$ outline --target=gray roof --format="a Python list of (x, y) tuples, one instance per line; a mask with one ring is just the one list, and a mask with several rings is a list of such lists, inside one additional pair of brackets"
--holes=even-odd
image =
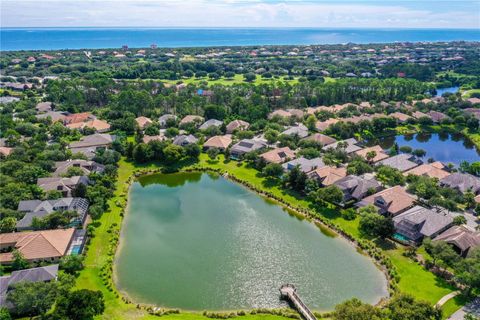
[(75, 211), (80, 215), (76, 218), (82, 222), (89, 205), (87, 200), (83, 198), (74, 198), (70, 197), (68, 198), (61, 198), (53, 200), (47, 200), (43, 201), (39, 200), (26, 200), (20, 201), (17, 210), (21, 212), (26, 212), (25, 216), (20, 220), (16, 224), (17, 229), (28, 229), (31, 225), (33, 218), (42, 218), (56, 211)]
[(440, 180), (441, 185), (447, 186), (458, 190), (463, 193), (470, 190), (474, 193), (480, 193), (480, 178), (474, 176), (470, 174), (464, 173), (460, 173), (456, 172)]
[(4, 97), (0, 97), (0, 104), (6, 104), (14, 102), (21, 100), (20, 99), (16, 97), (6, 96)]
[(79, 184), (83, 184), (87, 185), (89, 182), (88, 176), (74, 176), (72, 177), (55, 177), (39, 178), (37, 181), (37, 185), (45, 191), (57, 190), (58, 191), (66, 191), (70, 192), (73, 189)]
[(70, 143), (69, 148), (74, 149), (78, 148), (99, 147), (105, 147), (109, 146), (113, 143), (112, 142), (116, 140), (116, 136), (108, 134), (103, 134), (98, 133), (86, 136), (85, 136), (79, 141), (74, 142)]
[(433, 237), (445, 230), (453, 224), (453, 218), (450, 214), (437, 212), (436, 211), (419, 206), (415, 206), (410, 209), (394, 217), (393, 219), (396, 231), (406, 237), (414, 241), (417, 241), (424, 237)]
[(212, 126), (219, 127), (223, 124), (223, 122), (219, 120), (214, 119), (210, 119), (206, 121), (199, 127), (200, 130), (204, 130)]
[(444, 232), (438, 236), (435, 240), (440, 241), (444, 241), (448, 243), (452, 244), (456, 246), (464, 252), (469, 250), (471, 248), (480, 246), (480, 231), (477, 231), (471, 227), (464, 225), (454, 226)]
[(378, 165), (382, 165), (389, 166), (393, 168), (397, 169), (403, 172), (411, 169), (419, 165), (415, 162), (411, 161), (413, 158), (413, 156), (409, 154), (400, 154), (380, 161), (375, 164)]
[(382, 187), (380, 183), (371, 174), (367, 174), (362, 176), (349, 175), (333, 183), (338, 187), (344, 192), (345, 196), (345, 201), (349, 201), (351, 199), (361, 200), (368, 194), (370, 190), (375, 190), (375, 192), (379, 191)]
[(92, 161), (80, 159), (70, 160), (58, 162), (55, 162), (55, 166), (56, 170), (52, 175), (57, 177), (62, 175), (66, 173), (70, 167), (76, 167), (81, 168), (85, 175), (89, 175), (92, 172), (96, 172), (100, 173), (104, 171), (105, 166)]
[(261, 141), (252, 139), (243, 139), (237, 143), (232, 146), (230, 150), (230, 153), (240, 154), (244, 154), (253, 151), (266, 147), (265, 143)]
[(173, 144), (181, 146), (184, 146), (188, 144), (193, 144), (198, 142), (198, 139), (194, 136), (190, 134), (191, 135), (180, 135), (176, 136), (174, 140), (173, 139)]
[(304, 138), (308, 136), (308, 128), (302, 124), (299, 124), (299, 125), (291, 127), (287, 129), (280, 134), (285, 135), (296, 135), (301, 138)]
[(287, 171), (292, 170), (294, 167), (299, 166), (301, 171), (306, 173), (316, 169), (317, 168), (324, 167), (325, 165), (321, 158), (307, 159), (303, 157), (301, 157), (282, 164), (282, 167)]
[(42, 267), (34, 268), (16, 271), (14, 271), (8, 276), (4, 276), (0, 277), (0, 305), (2, 306), (6, 305), (7, 292), (12, 286), (21, 282), (45, 282), (55, 280), (57, 277), (59, 264)]
[(358, 142), (356, 139), (352, 138), (344, 140), (335, 142), (327, 145), (323, 147), (323, 150), (334, 149), (336, 149), (340, 142), (341, 143), (346, 143), (347, 145), (346, 149), (344, 150), (348, 153), (352, 153), (356, 151), (363, 149), (355, 144), (359, 143)]
[(40, 114), (36, 115), (35, 117), (38, 119), (45, 119), (49, 117), (50, 117), (52, 121), (56, 121), (62, 119), (69, 114), (67, 113), (69, 112), (59, 111), (47, 111), (47, 112)]
[(174, 121), (177, 117), (175, 115), (171, 114), (166, 114), (161, 116), (160, 116), (158, 120), (159, 124), (162, 126), (166, 125), (166, 122), (170, 119), (174, 119)]

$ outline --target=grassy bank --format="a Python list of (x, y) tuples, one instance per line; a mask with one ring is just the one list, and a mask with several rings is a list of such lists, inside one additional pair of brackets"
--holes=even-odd
[[(137, 309), (134, 304), (126, 304), (121, 298), (114, 287), (110, 290), (102, 278), (102, 266), (108, 261), (111, 237), (109, 230), (112, 225), (120, 226), (122, 219), (121, 214), (125, 203), (129, 180), (136, 170), (148, 168), (159, 168), (154, 164), (143, 166), (135, 165), (122, 159), (119, 164), (118, 178), (114, 195), (109, 201), (110, 209), (99, 219), (100, 225), (96, 230), (95, 236), (91, 241), (87, 252), (85, 262), (86, 268), (81, 272), (76, 287), (102, 291), (105, 297), (106, 309), (100, 319), (157, 319), (158, 317), (149, 315), (146, 311)], [(402, 255), (406, 249), (389, 241), (381, 246), (386, 255), (390, 257), (400, 276), (398, 287), (400, 291), (411, 294), (417, 298), (429, 301), (433, 305), (443, 296), (455, 290), (442, 279), (425, 270), (418, 264)], [(303, 199), (296, 194), (282, 189), (276, 183), (259, 176), (257, 171), (248, 167), (243, 163), (232, 161), (226, 161), (222, 155), (215, 161), (211, 161), (206, 154), (202, 154), (198, 162), (195, 166), (220, 170), (227, 172), (242, 180), (246, 181), (259, 190), (267, 191), (295, 207), (311, 210), (309, 202)], [(358, 218), (351, 221), (343, 219), (338, 210), (332, 207), (320, 209), (319, 213), (356, 238), (361, 238), (358, 229)], [(208, 319), (200, 314), (194, 313), (183, 313), (163, 316), (162, 318), (171, 319)], [(251, 320), (272, 320), (285, 318), (276, 315), (244, 315), (240, 319)], [(462, 301), (451, 300), (444, 309), (450, 314), (456, 310), (462, 305)]]

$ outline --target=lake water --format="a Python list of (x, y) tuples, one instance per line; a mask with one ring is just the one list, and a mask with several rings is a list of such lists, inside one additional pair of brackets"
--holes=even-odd
[(196, 47), (219, 46), (272, 45), (295, 45), (351, 43), (370, 43), (436, 41), (452, 41), (456, 40), (473, 41), (480, 41), (480, 30), (474, 29), (342, 29), (317, 28), (0, 28), (0, 50), (39, 50), (74, 49), (120, 48), (123, 44), (133, 48), (147, 47), (154, 43), (161, 47)]
[(480, 161), (480, 151), (475, 148), (474, 144), (464, 138), (461, 134), (435, 133), (431, 134), (427, 133), (421, 133), (413, 135), (401, 135), (382, 138), (377, 141), (373, 141), (369, 143), (371, 145), (378, 144), (385, 149), (390, 149), (396, 142), (399, 147), (405, 146), (409, 146), (415, 149), (422, 149), (426, 151), (426, 156), (422, 159), (425, 161), (430, 158), (432, 158), (443, 163), (453, 163), (454, 165), (458, 165), (463, 161), (473, 162)]
[(136, 301), (191, 310), (226, 310), (265, 307), (272, 308), (286, 306), (279, 298), (279, 287), (285, 283), (294, 283), (307, 305), (317, 310), (331, 310), (336, 304), (355, 296), (372, 304), (387, 295), (385, 278), (369, 258), (360, 254), (344, 239), (325, 235), (313, 224), (289, 215), (279, 206), (269, 202), (241, 186), (222, 177), (196, 173), (186, 174), (144, 176), (131, 186), (128, 213), (123, 224), (120, 248), (115, 266), (117, 286)]
[(441, 88), (436, 89), (437, 93), (436, 95), (437, 97), (441, 97), (444, 93), (456, 93), (458, 92), (460, 88), (457, 86), (453, 87)]

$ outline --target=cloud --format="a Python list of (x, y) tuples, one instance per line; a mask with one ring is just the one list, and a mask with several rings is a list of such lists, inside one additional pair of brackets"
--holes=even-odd
[(324, 27), (421, 28), (480, 28), (480, 1), (450, 1), (438, 0), (408, 1), (348, 0), (314, 1), (237, 0), (109, 0), (105, 1), (95, 0), (68, 0), (45, 0), (41, 1), (23, 0), (1, 0), (1, 27), (86, 27), (90, 26), (103, 27), (121, 26), (126, 27), (140, 26), (145, 27)]

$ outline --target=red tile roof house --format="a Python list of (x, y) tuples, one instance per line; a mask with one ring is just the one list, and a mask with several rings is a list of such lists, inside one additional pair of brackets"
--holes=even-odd
[(250, 125), (248, 122), (241, 120), (232, 120), (226, 127), (226, 132), (229, 134), (235, 133), (233, 132), (237, 130), (239, 131), (248, 129)]
[(138, 117), (135, 120), (139, 128), (143, 130), (147, 126), (150, 124), (154, 123), (153, 122), (152, 120), (146, 117), (142, 116)]
[(89, 112), (84, 112), (82, 113), (78, 113), (67, 115), (63, 120), (64, 125), (66, 125), (76, 123), (80, 123), (95, 119), (96, 117)]
[(73, 192), (80, 184), (87, 185), (90, 183), (88, 176), (74, 176), (69, 178), (65, 177), (55, 177), (39, 178), (37, 181), (37, 185), (46, 192), (51, 191), (57, 191), (61, 192), (63, 197), (71, 197)]
[(395, 112), (391, 114), (388, 115), (391, 117), (395, 118), (398, 122), (403, 123), (413, 117), (411, 117), (408, 115), (399, 112)]
[(379, 209), (379, 213), (388, 215), (395, 216), (408, 209), (414, 206), (415, 200), (416, 202), (416, 197), (407, 193), (403, 187), (399, 186), (395, 186), (381, 191), (367, 197), (362, 200), (355, 205), (358, 207), (363, 207), (369, 205), (373, 205)]
[(45, 231), (23, 232), (0, 234), (0, 264), (8, 264), (12, 263), (14, 259), (11, 251), (15, 249), (22, 253), (26, 260), (30, 262), (38, 262), (42, 261), (51, 262), (57, 261), (62, 257), (66, 255), (73, 238), (75, 229), (73, 227), (68, 229), (44, 230)]
[(285, 147), (281, 148), (277, 148), (266, 152), (260, 155), (260, 157), (264, 159), (266, 162), (271, 163), (278, 163), (280, 164), (295, 158), (295, 151), (293, 151), (288, 147)]
[(339, 167), (325, 166), (316, 169), (308, 173), (308, 177), (316, 180), (324, 186), (329, 186), (333, 184), (339, 180), (347, 176), (347, 171), (345, 167)]
[[(389, 155), (385, 153), (383, 149), (378, 145), (366, 148), (356, 151), (355, 154), (373, 163), (383, 160), (389, 157)], [(371, 151), (372, 152), (376, 155), (371, 159), (367, 159), (367, 157)]]
[(110, 124), (105, 121), (97, 119), (93, 119), (85, 122), (80, 122), (68, 124), (66, 126), (71, 129), (77, 129), (82, 130), (86, 128), (89, 128), (95, 130), (95, 132), (100, 133), (104, 133), (109, 131), (111, 127)]
[(216, 148), (224, 152), (230, 145), (232, 141), (231, 135), (226, 135), (222, 136), (214, 136), (209, 139), (204, 143), (203, 148), (206, 150), (213, 148)]

